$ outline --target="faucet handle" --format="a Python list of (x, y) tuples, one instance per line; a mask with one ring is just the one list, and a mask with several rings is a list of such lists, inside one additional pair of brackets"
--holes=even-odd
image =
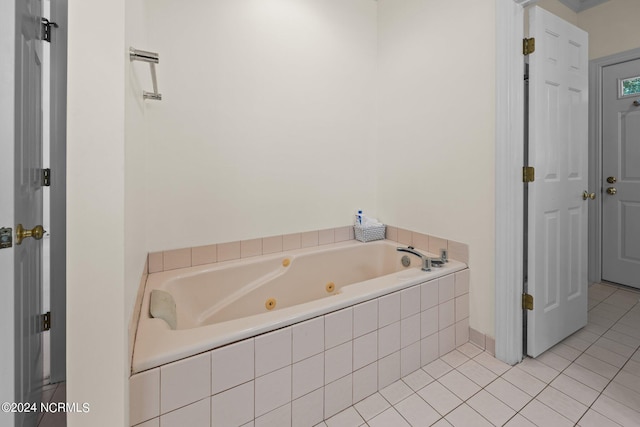
[(441, 248), (440, 251), (440, 256), (443, 263), (449, 262), (448, 261), (448, 250), (446, 249)]

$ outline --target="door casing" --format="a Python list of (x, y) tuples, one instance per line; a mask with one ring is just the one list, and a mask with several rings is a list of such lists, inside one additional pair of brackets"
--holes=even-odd
[(639, 48), (596, 59), (590, 61), (589, 78), (590, 85), (589, 89), (591, 97), (589, 107), (589, 169), (591, 173), (589, 179), (589, 187), (598, 191), (600, 201), (589, 205), (589, 228), (588, 232), (589, 240), (589, 265), (588, 276), (590, 282), (599, 282), (602, 278), (602, 162), (603, 143), (602, 138), (602, 75), (604, 67), (640, 58), (640, 48)]

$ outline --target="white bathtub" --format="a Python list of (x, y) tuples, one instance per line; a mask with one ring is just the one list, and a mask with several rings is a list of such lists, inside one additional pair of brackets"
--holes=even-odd
[[(464, 263), (452, 260), (440, 268), (433, 268), (431, 272), (422, 272), (420, 261), (417, 257), (396, 251), (397, 243), (386, 240), (366, 243), (352, 241), (239, 260), (150, 274), (147, 281), (135, 343), (132, 368), (134, 373), (143, 371), (244, 339), (306, 320), (452, 273), (467, 268)], [(151, 317), (149, 313), (150, 293), (157, 289), (170, 293), (176, 303), (177, 326), (174, 331), (164, 320)], [(406, 254), (412, 260), (409, 267), (402, 267), (401, 259)], [(275, 300), (275, 307), (269, 310), (266, 305), (268, 300)]]

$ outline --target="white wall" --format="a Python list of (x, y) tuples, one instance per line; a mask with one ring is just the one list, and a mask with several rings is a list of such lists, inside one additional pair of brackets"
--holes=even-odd
[[(124, 230), (125, 238), (125, 287), (124, 291), (125, 321), (129, 326), (128, 337), (132, 340), (136, 325), (130, 322), (135, 320), (133, 315), (134, 305), (148, 251), (146, 229), (145, 225), (147, 216), (146, 205), (146, 160), (147, 140), (145, 116), (146, 105), (152, 101), (144, 101), (142, 94), (143, 90), (151, 91), (149, 64), (136, 61), (125, 60), (125, 71), (125, 186), (124, 190), (125, 216)], [(125, 5), (125, 50), (131, 47), (143, 50), (150, 50), (147, 46), (146, 12), (143, 0), (126, 0)], [(128, 345), (129, 361), (133, 349), (131, 340)]]
[(582, 12), (578, 14), (578, 26), (589, 33), (589, 56), (591, 60), (640, 47), (640, 33), (638, 25), (640, 17), (640, 0), (611, 0), (610, 1)]
[[(14, 228), (14, 179), (13, 172), (15, 137), (14, 133), (15, 51), (15, 1), (1, 1), (0, 6), (0, 149), (3, 154), (0, 158), (0, 227), (9, 227)], [(0, 349), (0, 402), (13, 402), (15, 398), (14, 321), (14, 248), (0, 250), (0, 309), (0, 342), (4, 343)], [(0, 412), (0, 425), (13, 425), (14, 416), (10, 413)]]
[(160, 52), (158, 78), (163, 100), (148, 106), (147, 117), (149, 126), (147, 235), (149, 251), (155, 251), (340, 226), (351, 223), (356, 208), (373, 212), (376, 202), (374, 124), (375, 120), (376, 0), (246, 0), (194, 1), (147, 0), (149, 49)]
[[(125, 301), (125, 221), (125, 67), (128, 63), (125, 41), (125, 1), (89, 1), (69, 2), (67, 176), (67, 381), (67, 402), (89, 402), (91, 410), (86, 414), (67, 414), (67, 426), (122, 426), (127, 424), (128, 412), (127, 314), (131, 301)], [(96, 16), (103, 24), (96, 30)]]
[(494, 333), (494, 208), (495, 128), (495, 15), (494, 2), (470, 0), (452, 2), (448, 0), (379, 0), (379, 83), (380, 91), (378, 184), (380, 217), (389, 223), (413, 230), (466, 243), (470, 246), (471, 291), (470, 296), (470, 315), (471, 327), (489, 335)]

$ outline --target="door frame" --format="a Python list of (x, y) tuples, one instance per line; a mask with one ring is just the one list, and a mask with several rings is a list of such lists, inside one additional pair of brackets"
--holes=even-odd
[(524, 164), (524, 57), (522, 53), (522, 40), (524, 36), (524, 8), (535, 4), (538, 0), (496, 0), (496, 117), (495, 222), (495, 352), (498, 359), (512, 365), (520, 362), (523, 357), (523, 317), (522, 308), (524, 241), (524, 188), (522, 180), (522, 168)]
[[(1, 1), (0, 6), (0, 52), (5, 52), (0, 61), (0, 149), (2, 153), (0, 157), (0, 227), (9, 227), (13, 229), (15, 225), (14, 210), (14, 182), (15, 122), (15, 56), (16, 24), (16, 6), (14, 1)], [(14, 351), (15, 341), (14, 282), (14, 248), (0, 249), (0, 278), (2, 297), (0, 301), (0, 322), (3, 326), (0, 330), (0, 342), (9, 343), (0, 349), (0, 379), (0, 402), (13, 402), (15, 398), (15, 355)], [(0, 424), (5, 425), (6, 419), (13, 425), (14, 416), (10, 413), (0, 412)]]
[(50, 218), (52, 232), (50, 238), (50, 308), (52, 314), (50, 336), (50, 382), (55, 383), (66, 381), (66, 237), (67, 233), (66, 218), (66, 154), (67, 86), (68, 0), (51, 0), (50, 20), (59, 26), (53, 29), (50, 57), (50, 167), (52, 171), (50, 191)]
[(632, 60), (640, 59), (640, 47), (589, 61), (589, 89), (590, 93), (589, 114), (589, 169), (591, 173), (589, 179), (589, 188), (597, 190), (599, 202), (590, 204), (588, 213), (589, 217), (589, 245), (588, 254), (589, 266), (588, 277), (590, 282), (600, 282), (602, 278), (602, 168), (603, 143), (602, 138), (602, 76), (604, 67)]

